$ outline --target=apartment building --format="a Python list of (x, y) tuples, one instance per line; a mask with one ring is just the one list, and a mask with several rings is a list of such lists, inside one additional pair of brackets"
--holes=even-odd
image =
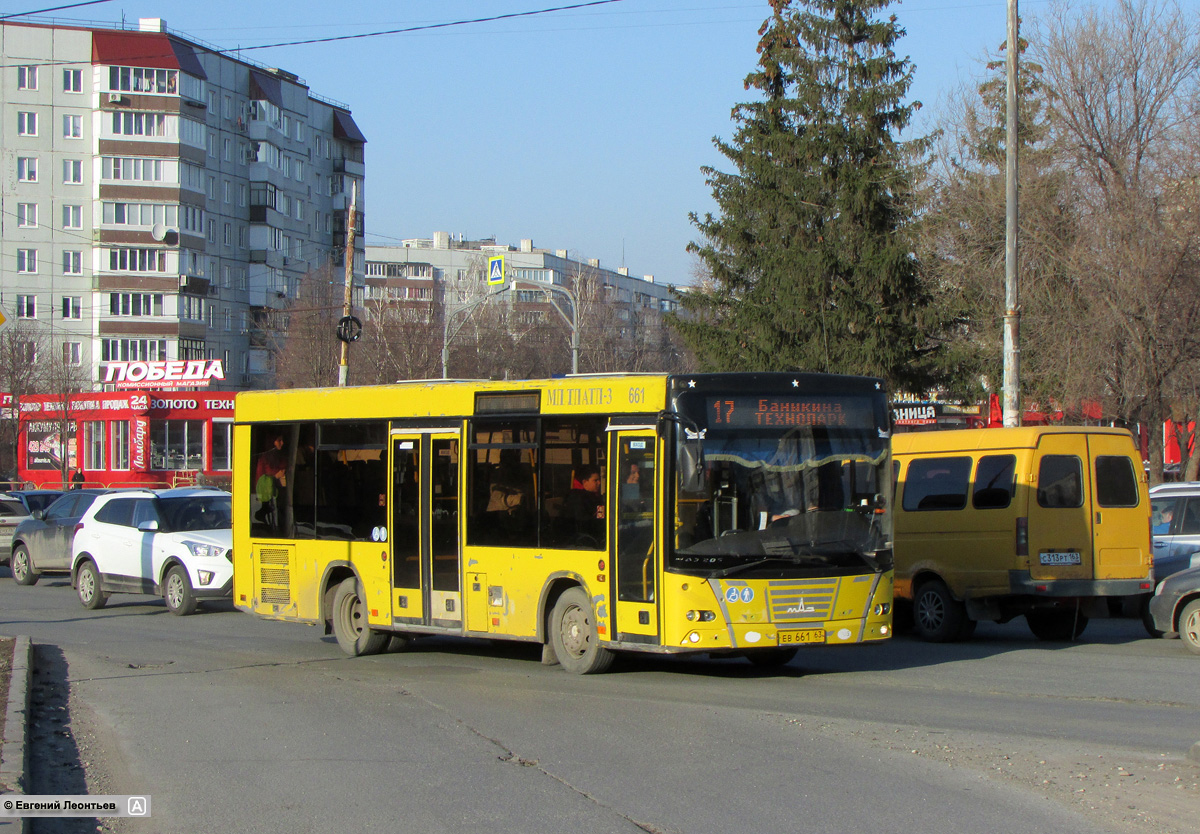
[[(356, 186), (359, 240), (364, 226), (365, 139), (347, 105), (314, 94), (297, 74), (248, 60), (168, 29), (161, 19), (143, 19), (133, 28), (0, 21), (0, 130), (4, 176), (0, 184), (0, 310), (32, 362), (51, 356), (77, 368), (96, 390), (112, 387), (132, 364), (203, 360), (209, 387), (227, 390), (271, 384), (271, 356), (252, 331), (261, 311), (283, 306), (310, 268), (342, 264), (351, 190)], [(364, 251), (360, 244), (354, 260), (360, 283)]]
[(672, 286), (656, 280), (653, 275), (633, 276), (626, 267), (610, 268), (602, 266), (598, 260), (574, 257), (566, 250), (535, 249), (532, 239), (524, 239), (516, 246), (498, 243), (495, 239), (471, 240), (437, 231), (432, 238), (404, 239), (400, 245), (366, 246), (365, 300), (395, 303), (414, 308), (432, 308), (436, 300), (451, 310), (471, 297), (486, 278), (493, 259), (503, 258), (504, 283), (516, 282), (516, 291), (504, 300), (526, 317), (552, 317), (556, 315), (547, 301), (547, 292), (569, 307), (568, 293), (555, 294), (555, 287), (575, 292), (590, 283), (604, 290), (603, 300), (615, 308), (617, 318), (636, 322), (638, 311), (669, 312), (677, 308)]

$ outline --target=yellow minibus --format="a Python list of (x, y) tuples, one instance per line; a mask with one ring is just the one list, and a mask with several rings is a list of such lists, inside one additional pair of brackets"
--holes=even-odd
[(894, 516), (895, 592), (898, 604), (910, 603), (915, 632), (927, 641), (947, 642), (970, 637), (978, 621), (1006, 622), (1024, 614), (1032, 632), (1041, 640), (1071, 640), (1080, 636), (1090, 617), (1107, 616), (1109, 599), (1147, 593), (1153, 589), (1147, 478), (1131, 434), (1126, 430), (1091, 427), (1026, 427), (905, 433), (893, 436), (892, 448), (896, 481), (896, 504)]

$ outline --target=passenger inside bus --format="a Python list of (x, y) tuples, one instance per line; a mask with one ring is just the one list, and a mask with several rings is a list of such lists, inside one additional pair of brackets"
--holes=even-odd
[(560, 517), (573, 540), (588, 539), (598, 545), (604, 542), (605, 522), (605, 498), (603, 494), (603, 476), (600, 467), (593, 465), (585, 465), (576, 472), (575, 479), (578, 485), (573, 487), (564, 500)]

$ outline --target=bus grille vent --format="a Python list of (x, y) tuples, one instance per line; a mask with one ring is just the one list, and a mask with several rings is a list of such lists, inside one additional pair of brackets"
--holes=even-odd
[(291, 603), (289, 589), (269, 588), (263, 587), (260, 593), (260, 600), (264, 603), (283, 605), (287, 605)]
[(260, 548), (258, 552), (260, 564), (267, 565), (288, 565), (289, 561), (289, 551), (284, 548)]
[(263, 585), (268, 585), (281, 586), (285, 588), (290, 586), (289, 573), (286, 569), (277, 569), (263, 567), (260, 571), (260, 580)]
[(814, 621), (824, 621), (830, 618), (837, 595), (838, 583), (836, 579), (815, 579), (811, 580), (781, 580), (768, 583), (768, 595), (772, 621), (776, 623)]

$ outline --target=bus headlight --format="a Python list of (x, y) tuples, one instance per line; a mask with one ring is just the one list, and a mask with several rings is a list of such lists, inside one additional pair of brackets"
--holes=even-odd
[(715, 612), (706, 610), (690, 610), (686, 612), (686, 619), (690, 621), (709, 622), (715, 621), (716, 617)]
[(880, 616), (887, 615), (891, 609), (891, 603), (881, 603), (874, 606), (873, 613), (876, 616)]

